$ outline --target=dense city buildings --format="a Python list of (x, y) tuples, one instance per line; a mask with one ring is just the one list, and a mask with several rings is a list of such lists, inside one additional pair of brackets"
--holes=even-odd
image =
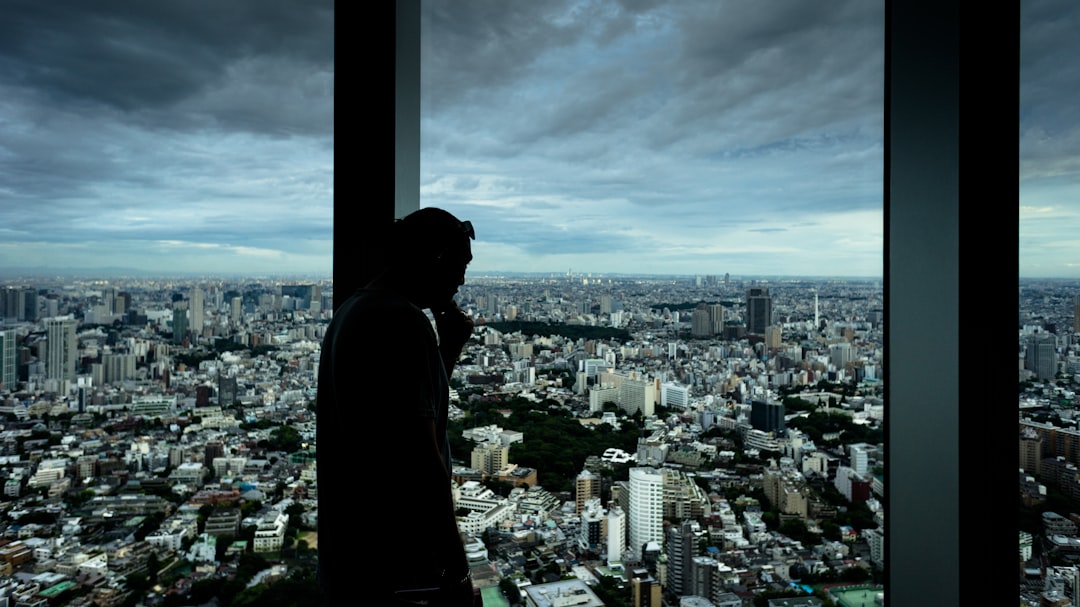
[[(457, 297), (477, 325), (450, 382), (455, 495), (475, 582), (486, 595), (518, 592), (527, 601), (612, 600), (611, 591), (650, 606), (682, 599), (747, 605), (764, 592), (789, 592), (790, 582), (821, 585), (840, 580), (874, 585), (884, 570), (882, 419), (882, 297), (880, 281), (605, 276), (565, 275), (472, 275)], [(6, 474), (2, 510), (11, 588), (30, 593), (27, 574), (53, 576), (32, 591), (78, 587), (98, 605), (138, 598), (146, 605), (164, 604), (167, 593), (197, 596), (201, 589), (257, 562), (268, 584), (291, 571), (313, 571), (317, 561), (318, 479), (314, 405), (320, 341), (333, 312), (329, 280), (148, 279), (65, 281), (26, 279), (1, 287), (4, 315), (0, 320), (0, 461)], [(1031, 420), (1024, 454), (1050, 471), (1049, 457), (1071, 458), (1066, 428), (1051, 430)], [(357, 476), (332, 482), (362, 483), (387, 448), (357, 440)]]
[(1020, 523), (1019, 544), (1020, 601), (1022, 605), (1076, 605), (1080, 599), (1076, 584), (1080, 577), (1077, 558), (1080, 535), (1076, 526), (1080, 518), (1080, 432), (1077, 427), (1076, 404), (1077, 385), (1080, 380), (1080, 334), (1077, 323), (1080, 298), (1080, 280), (1022, 279), (1019, 283), (1018, 331), (1019, 427), (1017, 435), (1019, 460)]

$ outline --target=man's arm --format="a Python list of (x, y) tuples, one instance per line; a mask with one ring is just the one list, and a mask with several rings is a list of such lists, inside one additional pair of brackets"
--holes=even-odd
[(472, 335), (474, 324), (472, 320), (451, 300), (447, 306), (431, 309), (435, 319), (439, 337), (439, 349), (442, 361), (448, 378), (450, 378), (464, 345)]

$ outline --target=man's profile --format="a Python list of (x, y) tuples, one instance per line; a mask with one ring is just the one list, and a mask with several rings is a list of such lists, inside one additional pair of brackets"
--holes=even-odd
[[(453, 299), (464, 278), (471, 255), (472, 225), (439, 208), (423, 208), (393, 223), (381, 272), (337, 307), (322, 344), (317, 395), (319, 483), (319, 547), (320, 585), (325, 597), (381, 597), (374, 604), (407, 605), (474, 605), (474, 591), (455, 516), (451, 490), (449, 445), (446, 433), (449, 379), (463, 346), (472, 334), (473, 323)], [(424, 311), (431, 310), (438, 334)]]

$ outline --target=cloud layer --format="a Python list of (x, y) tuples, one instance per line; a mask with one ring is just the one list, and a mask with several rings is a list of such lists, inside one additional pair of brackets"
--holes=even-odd
[[(881, 4), (855, 0), (827, 3), (680, 1), (424, 2), (422, 30), (421, 205), (442, 206), (475, 223), (478, 233), (472, 270), (686, 273), (881, 276), (883, 263), (882, 165), (883, 145), (884, 13)], [(334, 10), (332, 1), (191, 0), (182, 3), (9, 1), (0, 39), (0, 266), (101, 267), (217, 272), (330, 272), (333, 173)]]

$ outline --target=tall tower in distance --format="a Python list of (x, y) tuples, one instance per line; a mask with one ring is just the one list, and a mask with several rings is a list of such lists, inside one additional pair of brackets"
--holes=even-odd
[(763, 287), (751, 287), (746, 290), (746, 330), (748, 334), (763, 336), (767, 326), (771, 324), (772, 311), (771, 307), (772, 301), (767, 288)]
[(17, 379), (16, 360), (16, 335), (14, 331), (0, 331), (0, 386), (13, 392), (16, 390)]
[(192, 288), (190, 307), (190, 329), (194, 337), (193, 343), (201, 336), (204, 322), (204, 297), (204, 291), (198, 287)]
[(46, 369), (46, 377), (50, 379), (63, 380), (74, 380), (76, 372), (75, 366), (77, 353), (76, 330), (77, 321), (71, 316), (49, 318), (45, 320), (47, 344)]
[(1073, 333), (1080, 333), (1080, 295), (1074, 295), (1073, 300), (1074, 311), (1073, 328)]

